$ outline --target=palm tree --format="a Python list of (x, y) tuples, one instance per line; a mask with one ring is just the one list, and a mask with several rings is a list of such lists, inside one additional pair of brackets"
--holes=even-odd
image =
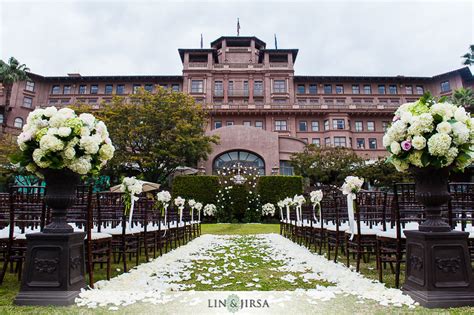
[(468, 88), (461, 88), (456, 90), (455, 90), (452, 96), (451, 97), (451, 102), (456, 105), (461, 106), (463, 106), (467, 108), (474, 108), (474, 94), (472, 89)]
[(471, 66), (469, 65), (474, 65), (474, 44), (473, 44), (469, 46), (470, 51), (461, 57), (465, 59), (463, 63), (465, 65)]
[(4, 117), (3, 122), (3, 127), (7, 126), (6, 125), (7, 119), (8, 109), (10, 105), (10, 101), (13, 84), (18, 81), (23, 81), (28, 79), (27, 73), (30, 69), (24, 64), (20, 64), (18, 60), (11, 56), (7, 63), (0, 59), (0, 81), (3, 85), (5, 89), (6, 93), (5, 98), (5, 102), (3, 110)]

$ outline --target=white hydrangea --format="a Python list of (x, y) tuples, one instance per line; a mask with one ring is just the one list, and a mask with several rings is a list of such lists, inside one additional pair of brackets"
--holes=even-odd
[(88, 156), (83, 156), (81, 157), (73, 160), (68, 166), (68, 168), (74, 172), (79, 173), (77, 174), (85, 175), (90, 172), (92, 165), (91, 167), (90, 157)]
[(459, 152), (459, 150), (455, 147), (451, 147), (448, 151), (446, 155), (446, 160), (445, 166), (451, 165), (453, 163), (457, 156)]
[(437, 125), (436, 129), (439, 133), (443, 133), (448, 134), (451, 132), (452, 128), (450, 123), (446, 121), (443, 121)]
[(427, 132), (431, 132), (434, 128), (433, 123), (433, 118), (431, 114), (425, 113), (414, 118), (411, 125), (410, 126), (407, 130), (409, 134), (414, 136), (416, 135), (420, 135)]
[(79, 119), (81, 119), (84, 123), (85, 124), (90, 128), (92, 128), (94, 126), (96, 118), (91, 114), (87, 113), (83, 113), (79, 115)]
[(169, 203), (171, 200), (171, 195), (168, 191), (164, 190), (157, 193), (157, 199), (160, 203), (165, 204), (169, 204)]
[(203, 204), (199, 202), (196, 202), (194, 206), (194, 209), (198, 211), (199, 212), (200, 212), (203, 206)]
[(217, 209), (215, 205), (213, 204), (208, 204), (204, 207), (203, 214), (206, 216), (214, 216), (216, 212)]
[(433, 115), (437, 115), (441, 116), (444, 121), (451, 119), (453, 117), (455, 108), (452, 104), (445, 102), (443, 103), (437, 103), (433, 105), (432, 105), (430, 110)]
[(275, 207), (274, 205), (270, 203), (266, 203), (266, 204), (262, 206), (262, 215), (265, 216), (274, 216), (275, 214)]
[(449, 135), (442, 133), (437, 133), (430, 137), (427, 144), (428, 146), (429, 153), (434, 156), (442, 156), (446, 155), (451, 145), (452, 139)]
[(107, 161), (111, 159), (113, 157), (115, 150), (114, 146), (106, 143), (102, 145), (99, 150), (99, 158), (104, 161), (104, 160)]
[(188, 202), (188, 204), (192, 209), (196, 203), (197, 202), (193, 199), (189, 199)]
[(421, 136), (414, 136), (411, 143), (415, 150), (421, 150), (425, 148), (426, 146), (426, 142), (427, 142), (425, 137)]
[(470, 119), (470, 116), (466, 111), (464, 107), (461, 106), (457, 108), (454, 113), (454, 119), (455, 119), (460, 122), (465, 123)]
[(80, 139), (79, 144), (82, 149), (87, 153), (85, 154), (96, 154), (99, 150), (99, 145), (101, 141), (101, 139), (94, 135), (95, 136), (85, 136)]
[(323, 198), (323, 194), (322, 190), (315, 190), (310, 192), (310, 199), (312, 204), (313, 202), (313, 205), (317, 204), (321, 202)]
[(364, 179), (356, 176), (347, 176), (344, 183), (341, 188), (343, 193), (343, 194), (348, 195), (346, 194), (358, 193), (361, 189), (364, 182)]
[(50, 151), (54, 152), (62, 150), (64, 147), (64, 142), (52, 135), (46, 135), (41, 138), (39, 145), (40, 149), (44, 151)]
[(57, 135), (61, 137), (68, 137), (71, 133), (71, 128), (67, 127), (60, 127), (59, 129), (58, 127)]
[(57, 108), (53, 106), (45, 108), (43, 112), (42, 113), (43, 115), (47, 117), (51, 117), (57, 113)]
[(303, 205), (306, 201), (303, 195), (295, 195), (293, 199), (293, 204), (296, 205), (300, 206)]
[(399, 160), (399, 159), (394, 158), (393, 160), (392, 158), (392, 163), (399, 172), (404, 172), (409, 169), (409, 164), (407, 162)]
[(454, 142), (455, 143), (459, 145), (466, 143), (469, 139), (470, 135), (470, 131), (464, 123), (460, 122), (455, 122), (452, 126)]
[(45, 157), (45, 151), (39, 148), (33, 151), (32, 157), (34, 162), (41, 168), (46, 168), (50, 166), (51, 162), (52, 161), (47, 160), (45, 161), (41, 160)]
[(183, 207), (185, 204), (185, 199), (179, 196), (178, 197), (174, 199), (174, 204), (178, 207)]
[[(423, 164), (421, 159), (423, 152), (421, 151), (416, 150), (409, 155), (408, 160), (410, 163), (411, 164), (418, 167), (423, 167)], [(402, 168), (407, 167), (408, 167), (408, 164), (404, 165), (401, 165)]]

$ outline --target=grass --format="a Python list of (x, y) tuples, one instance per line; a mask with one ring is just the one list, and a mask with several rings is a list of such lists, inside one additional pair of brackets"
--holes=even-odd
[[(237, 255), (245, 264), (246, 272), (239, 274), (239, 280), (242, 284), (235, 284), (213, 289), (213, 285), (221, 286), (229, 282), (225, 277), (210, 284), (203, 283), (197, 279), (198, 274), (203, 273), (212, 265), (208, 262), (199, 261), (192, 267), (195, 271), (188, 283), (195, 283), (194, 290), (289, 290), (293, 290), (297, 288), (309, 288), (318, 285), (329, 285), (325, 282), (313, 280), (306, 282), (301, 281), (300, 277), (296, 277), (295, 284), (281, 279), (284, 274), (272, 269), (280, 266), (278, 261), (264, 261), (265, 249), (255, 245), (253, 238), (250, 236), (240, 239), (236, 245), (224, 248), (225, 253), (216, 254), (218, 259), (214, 262), (216, 266), (222, 266), (224, 262), (224, 254), (231, 252)], [(5, 314), (105, 314), (108, 310), (100, 309), (91, 310), (74, 307), (38, 307), (34, 306), (22, 307), (13, 305), (13, 301), (19, 290), (19, 282), (14, 274), (7, 273), (4, 283), (0, 287), (0, 315)], [(237, 235), (271, 233), (279, 233), (279, 224), (202, 224), (202, 234)], [(433, 314), (474, 314), (474, 308), (464, 307), (453, 309), (436, 309), (432, 310), (421, 308), (413, 310), (402, 309), (393, 311), (398, 313)], [(371, 257), (371, 261), (367, 263), (361, 263), (361, 273), (369, 278), (378, 279), (378, 274), (375, 266), (374, 257)], [(384, 273), (384, 282), (391, 288), (394, 284), (394, 277), (388, 268)], [(112, 277), (123, 273), (121, 264), (112, 264)], [(96, 269), (95, 274), (96, 282), (106, 278), (105, 270)], [(259, 287), (247, 287), (243, 284), (252, 282), (261, 286)], [(342, 252), (339, 256), (338, 261), (345, 263), (345, 256)], [(241, 262), (237, 259), (227, 259), (226, 263), (234, 262), (236, 264)], [(145, 263), (145, 257), (140, 258), (141, 263)], [(260, 279), (257, 283), (252, 280), (256, 278)], [(355, 261), (351, 259), (351, 264), (355, 265)], [(402, 274), (401, 283), (404, 279)]]

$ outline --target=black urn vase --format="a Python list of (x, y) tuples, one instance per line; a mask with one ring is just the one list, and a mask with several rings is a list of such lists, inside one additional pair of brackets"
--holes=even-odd
[(447, 218), (442, 218), (442, 208), (450, 201), (450, 195), (448, 190), (449, 168), (436, 169), (428, 167), (426, 168), (415, 168), (411, 170), (415, 178), (416, 188), (416, 200), (425, 207), (425, 221), (420, 225), (418, 230), (405, 230), (406, 242), (406, 264), (405, 281), (402, 290), (423, 306), (431, 308), (440, 307), (474, 306), (474, 282), (467, 243), (469, 233), (453, 230), (447, 222)]
[(18, 305), (56, 305), (61, 306), (73, 304), (75, 299), (86, 285), (84, 274), (85, 269), (84, 248), (85, 232), (76, 232), (67, 222), (67, 210), (74, 205), (76, 198), (76, 190), (81, 176), (69, 170), (57, 170), (47, 169), (43, 171), (46, 184), (45, 204), (51, 209), (51, 222), (39, 233), (26, 234), (27, 250), (20, 291), (15, 299), (14, 303)]

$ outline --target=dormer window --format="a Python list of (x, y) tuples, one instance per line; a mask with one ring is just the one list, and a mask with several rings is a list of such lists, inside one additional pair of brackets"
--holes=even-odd
[(190, 54), (189, 57), (189, 62), (203, 63), (207, 63), (208, 59), (208, 55), (206, 54)]
[(287, 63), (288, 61), (288, 55), (286, 54), (271, 54), (270, 53), (269, 58), (270, 63)]

